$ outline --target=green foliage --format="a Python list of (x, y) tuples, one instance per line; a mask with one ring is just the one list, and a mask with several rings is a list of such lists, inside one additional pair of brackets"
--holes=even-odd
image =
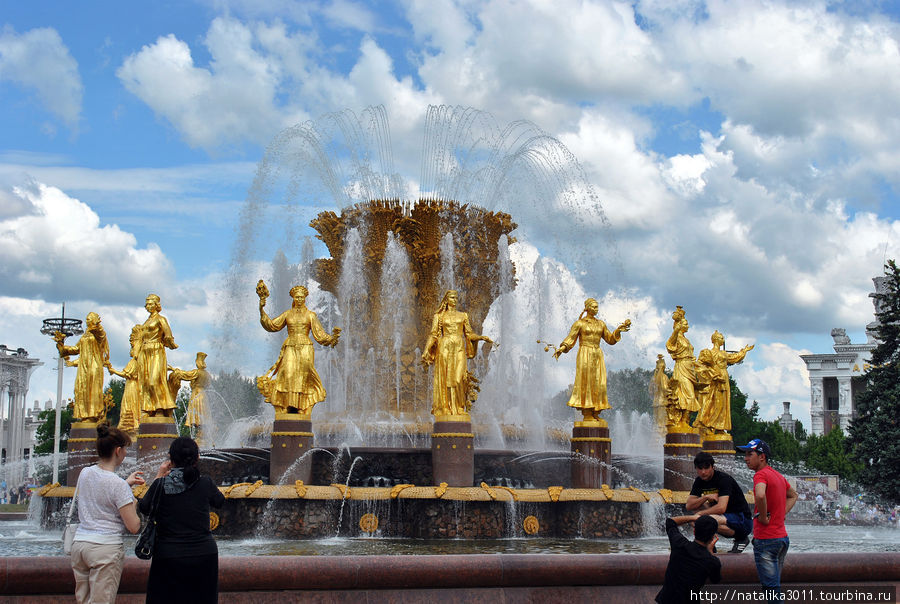
[(850, 443), (840, 428), (836, 427), (824, 436), (812, 435), (808, 438), (805, 449), (806, 465), (825, 474), (837, 474), (846, 480), (857, 480), (862, 466), (850, 456)]
[(225, 404), (231, 412), (235, 419), (246, 417), (258, 414), (264, 401), (257, 387), (255, 379), (244, 377), (236, 370), (231, 373), (221, 372), (217, 375), (212, 376), (209, 395), (210, 405), (216, 405)]
[(179, 425), (179, 436), (191, 436), (190, 431), (190, 426), (184, 424), (184, 420), (190, 400), (190, 389), (183, 387), (178, 391), (176, 398), (176, 408), (174, 412), (177, 427)]
[(792, 434), (783, 430), (780, 424), (776, 421), (770, 422), (759, 422), (758, 437), (763, 439), (772, 448), (772, 459), (781, 462), (786, 462), (795, 463), (801, 461), (803, 454), (802, 448), (797, 438)]
[(106, 417), (111, 426), (117, 426), (119, 421), (121, 410), (121, 404), (124, 393), (125, 384), (125, 380), (117, 377), (111, 377), (105, 391), (112, 395), (113, 402), (113, 406), (107, 413)]
[(758, 413), (759, 409), (758, 404), (755, 400), (749, 409), (747, 407), (747, 397), (742, 391), (730, 375), (729, 377), (731, 392), (731, 398), (730, 405), (731, 409), (732, 429), (731, 433), (733, 442), (737, 445), (741, 445), (746, 443), (751, 439), (755, 437), (758, 431)]
[[(55, 409), (49, 409), (40, 412), (38, 417), (41, 422), (37, 427), (35, 438), (36, 444), (34, 450), (35, 455), (51, 454), (53, 452), (55, 428)], [(67, 452), (67, 441), (73, 419), (73, 415), (72, 410), (68, 407), (61, 408), (60, 431), (60, 452)]]
[(633, 410), (642, 413), (652, 414), (652, 399), (649, 391), (649, 387), (654, 371), (640, 368), (609, 371), (607, 378), (608, 399), (613, 408), (624, 413), (629, 413)]
[(803, 459), (803, 451), (799, 441), (795, 435), (784, 431), (778, 421), (764, 421), (759, 419), (759, 404), (755, 399), (747, 409), (747, 398), (734, 380), (729, 376), (731, 391), (732, 434), (733, 442), (737, 445), (742, 445), (754, 438), (760, 438), (769, 444), (773, 452), (773, 459), (778, 461), (795, 463)]
[(795, 420), (794, 435), (798, 441), (803, 442), (808, 439), (808, 435), (805, 428), (800, 420)]
[(859, 481), (872, 492), (894, 501), (900, 500), (900, 426), (897, 421), (900, 416), (900, 270), (893, 259), (885, 265), (885, 283), (884, 293), (875, 295), (879, 326), (874, 330), (879, 343), (872, 352), (871, 362), (872, 368), (865, 373), (866, 389), (856, 400), (856, 416), (850, 427), (849, 438), (853, 457), (861, 466)]

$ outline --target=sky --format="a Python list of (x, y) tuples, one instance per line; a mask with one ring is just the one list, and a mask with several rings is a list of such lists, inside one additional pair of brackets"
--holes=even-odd
[[(98, 311), (109, 336), (114, 367), (126, 364), (131, 325), (144, 321), (145, 294), (158, 291), (180, 348), (170, 354), (170, 363), (190, 367), (195, 352), (211, 346), (222, 313), (223, 283), (233, 261), (245, 201), (267, 147), (283, 129), (347, 109), (360, 116), (368, 106), (383, 106), (390, 123), (394, 159), (412, 189), (416, 189), (424, 119), (429, 105), (464, 106), (487, 112), (502, 126), (523, 119), (563, 143), (579, 163), (598, 201), (604, 225), (571, 230), (571, 243), (592, 250), (600, 237), (615, 249), (617, 282), (606, 284), (608, 256), (599, 255), (587, 269), (569, 265), (540, 242), (541, 229), (569, 233), (551, 206), (504, 206), (521, 226), (513, 255), (520, 278), (538, 254), (559, 263), (570, 285), (553, 340), (561, 340), (588, 294), (598, 298), (606, 322), (635, 321), (629, 342), (607, 353), (609, 368), (652, 367), (669, 334), (674, 306), (686, 307), (695, 351), (707, 347), (713, 329), (724, 333), (728, 350), (754, 343), (755, 349), (731, 373), (768, 420), (781, 414), (781, 400), (809, 428), (809, 382), (800, 354), (831, 352), (831, 328), (844, 327), (855, 343), (865, 342), (864, 325), (872, 320), (871, 280), (900, 247), (900, 6), (890, 2), (638, 0), (633, 2), (488, 0), (383, 2), (255, 0), (3, 3), (0, 21), (0, 342), (45, 361), (32, 377), (28, 401), (56, 399), (55, 348), (40, 332), (42, 318), (57, 317), (64, 301), (68, 317)], [(320, 210), (340, 210), (325, 199), (298, 212), (307, 221)], [(250, 377), (269, 366), (251, 362), (237, 367)], [(71, 393), (74, 371), (66, 371), (64, 392)], [(297, 238), (315, 235), (301, 221)], [(557, 380), (571, 379), (572, 358)]]

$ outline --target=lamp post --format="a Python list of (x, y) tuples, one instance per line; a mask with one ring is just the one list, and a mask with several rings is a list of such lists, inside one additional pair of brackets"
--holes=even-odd
[[(53, 462), (52, 483), (58, 483), (58, 463), (60, 447), (61, 415), (61, 406), (63, 379), (64, 358), (60, 355), (58, 361), (58, 373), (57, 396), (55, 414), (55, 421)], [(53, 337), (56, 332), (60, 332), (68, 337), (83, 334), (82, 321), (65, 317), (65, 306), (63, 302), (61, 317), (43, 320), (43, 325), (40, 333)]]

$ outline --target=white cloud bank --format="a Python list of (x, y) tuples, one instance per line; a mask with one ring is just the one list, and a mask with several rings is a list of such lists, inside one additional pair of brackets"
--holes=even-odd
[[(0, 198), (7, 210), (0, 214), (0, 255), (4, 260), (0, 267), (1, 295), (48, 300), (102, 300), (113, 302), (141, 299), (147, 292), (160, 290), (161, 295), (172, 288), (173, 269), (169, 260), (155, 243), (139, 248), (135, 236), (114, 225), (101, 225), (99, 216), (87, 205), (56, 188), (38, 183), (25, 187), (17, 187)], [(9, 205), (4, 201), (11, 198), (19, 206)]]
[(0, 82), (7, 81), (28, 90), (33, 90), (40, 102), (71, 129), (77, 128), (82, 106), (83, 86), (78, 70), (78, 65), (54, 28), (38, 28), (19, 34), (8, 26), (0, 30)]

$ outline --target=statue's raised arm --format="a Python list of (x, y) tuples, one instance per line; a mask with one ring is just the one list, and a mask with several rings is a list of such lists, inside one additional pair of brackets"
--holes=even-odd
[(315, 355), (313, 345), (313, 339), (320, 345), (334, 347), (339, 341), (341, 330), (336, 326), (330, 334), (323, 328), (315, 313), (306, 307), (306, 299), (309, 293), (305, 286), (295, 286), (290, 291), (293, 306), (272, 320), (264, 309), (270, 291), (261, 279), (257, 285), (256, 290), (259, 300), (260, 323), (266, 331), (275, 332), (287, 328), (287, 336), (281, 348), (278, 359), (266, 374), (257, 379), (258, 388), (267, 402), (273, 405), (278, 413), (298, 413), (301, 419), (308, 419), (315, 404), (326, 399), (326, 391), (314, 366)]
[(599, 306), (595, 299), (590, 298), (585, 301), (584, 309), (578, 319), (571, 327), (568, 335), (556, 349), (553, 355), (555, 359), (571, 350), (579, 342), (579, 347), (576, 363), (576, 375), (571, 396), (567, 404), (581, 411), (585, 422), (602, 423), (599, 413), (610, 408), (607, 392), (607, 375), (603, 352), (599, 345), (602, 340), (611, 346), (620, 341), (622, 333), (627, 332), (631, 326), (631, 320), (626, 320), (611, 332), (602, 320), (597, 318)]

